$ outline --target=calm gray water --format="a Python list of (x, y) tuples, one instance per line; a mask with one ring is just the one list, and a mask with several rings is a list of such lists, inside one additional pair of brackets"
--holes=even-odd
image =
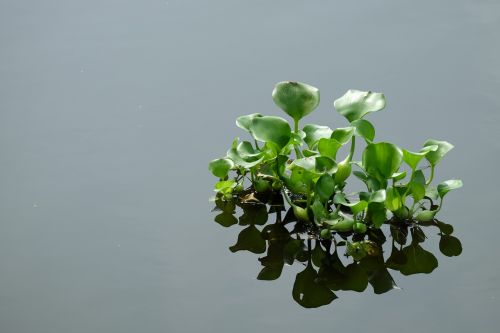
[[(5, 333), (48, 332), (296, 332), (306, 330), (368, 330), (378, 332), (469, 332), (480, 327), (483, 332), (498, 330), (500, 301), (498, 246), (498, 182), (500, 110), (500, 2), (493, 0), (444, 1), (303, 1), (75, 0), (0, 0), (0, 154), (0, 331)], [(456, 145), (437, 171), (437, 179), (462, 178), (466, 187), (449, 195), (441, 218), (453, 226), (465, 249), (460, 257), (449, 258), (437, 254), (440, 265), (432, 275), (394, 276), (401, 289), (378, 296), (368, 290), (361, 294), (347, 292), (329, 306), (306, 311), (290, 298), (297, 267), (286, 267), (280, 279), (269, 283), (254, 279), (260, 269), (255, 254), (230, 252), (227, 247), (235, 243), (237, 232), (215, 224), (208, 199), (215, 179), (207, 171), (207, 161), (224, 154), (232, 138), (243, 134), (233, 124), (238, 115), (256, 112), (281, 115), (269, 96), (276, 81), (296, 79), (319, 87), (322, 93), (322, 104), (306, 121), (344, 127), (345, 121), (332, 110), (332, 101), (350, 88), (385, 92), (388, 99), (388, 109), (369, 117), (377, 127), (377, 140), (389, 140), (416, 151), (427, 138), (445, 139)]]

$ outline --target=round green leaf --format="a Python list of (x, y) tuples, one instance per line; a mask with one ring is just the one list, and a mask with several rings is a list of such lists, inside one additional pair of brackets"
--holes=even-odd
[(212, 160), (209, 164), (209, 169), (215, 177), (224, 178), (228, 175), (229, 170), (234, 167), (234, 162), (231, 160), (227, 158), (222, 158), (224, 159), (218, 159)]
[(272, 93), (272, 97), (276, 105), (297, 121), (313, 111), (318, 106), (320, 99), (319, 90), (312, 86), (298, 82), (285, 81), (277, 84)]
[(425, 156), (426, 158), (432, 166), (435, 166), (442, 159), (444, 155), (452, 149), (455, 147), (450, 143), (445, 141), (440, 141), (432, 139), (428, 139), (424, 144), (424, 147), (428, 146), (437, 145), (438, 149), (434, 151), (428, 152)]
[(304, 126), (303, 131), (306, 135), (304, 139), (304, 140), (309, 147), (309, 148), (313, 149), (316, 144), (320, 139), (325, 138), (330, 138), (333, 131), (328, 126), (324, 126), (312, 124), (307, 124), (309, 125)]
[(270, 116), (259, 117), (253, 118), (252, 123), (252, 133), (255, 139), (265, 142), (271, 142), (276, 143), (279, 147), (283, 147), (289, 142), (291, 135), (291, 130), (289, 125), (287, 121), (282, 118), (278, 117)]
[(368, 174), (378, 178), (387, 179), (391, 178), (394, 173), (397, 172), (402, 162), (402, 151), (396, 146), (390, 143), (382, 142), (378, 143), (373, 143), (368, 145), (363, 152), (362, 161), (363, 167)]
[(356, 128), (355, 133), (357, 135), (362, 137), (371, 143), (374, 139), (375, 135), (375, 129), (373, 125), (368, 121), (364, 119), (359, 119), (352, 122), (351, 125), (355, 127)]
[(439, 184), (437, 188), (438, 193), (441, 198), (443, 198), (449, 191), (460, 188), (464, 185), (463, 184), (461, 180), (448, 180)]
[(384, 94), (380, 93), (359, 91), (357, 90), (348, 90), (345, 94), (334, 102), (334, 108), (350, 122), (360, 119), (368, 113), (379, 111), (385, 107), (386, 102)]
[(236, 120), (236, 125), (240, 128), (246, 131), (251, 133), (252, 120), (257, 117), (261, 117), (263, 116), (259, 113), (254, 113), (252, 114), (246, 115), (238, 117)]

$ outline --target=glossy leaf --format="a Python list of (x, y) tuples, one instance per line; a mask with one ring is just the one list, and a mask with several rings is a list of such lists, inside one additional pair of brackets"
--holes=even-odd
[(325, 201), (327, 200), (333, 195), (334, 191), (335, 183), (332, 177), (333, 176), (327, 175), (329, 174), (325, 174), (320, 177), (316, 183), (316, 192), (321, 199), (321, 200)]
[(277, 83), (272, 93), (272, 97), (275, 104), (279, 107), (296, 121), (297, 121), (313, 111), (318, 106), (320, 99), (320, 94), (318, 89), (305, 83), (288, 81)]
[(396, 188), (390, 187), (386, 190), (386, 198), (385, 205), (390, 211), (394, 212), (401, 208), (402, 205), (401, 196), (399, 192)]
[(334, 102), (334, 108), (350, 122), (360, 119), (369, 113), (382, 110), (385, 106), (386, 102), (384, 94), (381, 93), (367, 92), (355, 90), (348, 90), (345, 94)]
[(464, 185), (463, 184), (461, 180), (448, 180), (439, 184), (437, 188), (438, 193), (441, 198), (443, 198), (449, 191), (460, 188)]
[(291, 130), (289, 125), (287, 121), (282, 118), (278, 117), (270, 116), (259, 117), (253, 118), (252, 123), (252, 133), (255, 138), (260, 141), (266, 142), (270, 141), (276, 144), (280, 147), (284, 147), (289, 141), (291, 136)]
[(368, 145), (363, 152), (362, 161), (365, 171), (369, 174), (377, 178), (388, 179), (396, 172), (398, 171), (402, 161), (402, 151), (396, 146), (390, 143), (382, 142), (380, 143), (373, 143)]
[(240, 128), (250, 133), (251, 133), (251, 128), (253, 119), (257, 117), (261, 117), (263, 116), (259, 113), (255, 113), (251, 114), (238, 117), (236, 120), (236, 125)]
[(209, 164), (209, 169), (215, 177), (224, 178), (228, 175), (229, 170), (234, 167), (234, 162), (231, 160), (227, 158), (222, 158), (224, 159), (218, 159), (212, 160)]
[(436, 151), (439, 147), (436, 145), (430, 145), (424, 147), (418, 152), (417, 153), (409, 151), (405, 149), (403, 149), (403, 158), (404, 162), (408, 164), (412, 170), (416, 169), (421, 159), (425, 156), (430, 152)]
[(336, 155), (342, 144), (337, 141), (337, 140), (333, 139), (329, 139), (321, 138), (318, 142), (318, 149), (319, 153), (323, 156), (329, 157), (335, 160), (336, 159)]
[(438, 147), (437, 151), (432, 151), (426, 154), (425, 156), (431, 165), (432, 166), (434, 166), (439, 163), (439, 162), (450, 150), (454, 148), (454, 147), (451, 143), (444, 141), (440, 141), (432, 139), (428, 139), (424, 144), (424, 147), (428, 146), (437, 145)]
[(319, 140), (323, 138), (327, 139), (331, 137), (332, 131), (333, 133), (332, 129), (327, 126), (324, 126), (312, 124), (307, 124), (309, 125), (304, 126), (303, 130), (306, 135), (304, 139), (304, 140), (309, 147), (309, 148), (313, 149)]
[(355, 132), (355, 127), (346, 127), (342, 128), (338, 128), (333, 131), (331, 135), (331, 139), (334, 139), (341, 144), (343, 144), (347, 143), (351, 139)]
[(355, 134), (362, 137), (369, 142), (373, 141), (375, 137), (375, 129), (373, 125), (368, 121), (364, 119), (359, 119), (352, 122), (351, 125), (355, 127)]

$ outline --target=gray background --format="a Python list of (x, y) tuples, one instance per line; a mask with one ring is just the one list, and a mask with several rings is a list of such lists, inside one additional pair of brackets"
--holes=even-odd
[[(494, 331), (499, 324), (498, 201), (500, 50), (500, 3), (496, 1), (317, 1), (67, 0), (26, 1), (0, 0), (0, 244), (0, 332), (253, 332), (264, 329), (279, 332), (297, 332), (305, 329), (366, 330), (381, 332), (420, 331), (469, 332), (480, 326), (483, 331)], [(456, 145), (437, 171), (437, 181), (462, 177), (466, 187), (449, 195), (441, 218), (454, 225), (465, 251), (457, 259), (437, 255), (441, 265), (433, 274), (404, 277), (394, 274), (401, 289), (378, 297), (369, 290), (364, 293), (339, 293), (340, 299), (323, 308), (312, 310), (301, 309), (291, 298), (292, 281), (300, 267), (287, 267), (278, 281), (270, 282), (257, 281), (258, 263), (255, 255), (245, 253), (231, 254), (227, 248), (236, 241), (236, 229), (224, 229), (214, 223), (208, 200), (215, 179), (207, 172), (207, 162), (224, 154), (233, 137), (244, 135), (233, 125), (236, 116), (256, 112), (281, 116), (270, 97), (275, 82), (295, 79), (321, 88), (322, 104), (306, 121), (344, 127), (345, 121), (333, 111), (332, 102), (350, 88), (385, 92), (388, 100), (387, 110), (370, 116), (377, 129), (377, 139), (391, 141), (416, 151), (427, 138), (446, 139)]]

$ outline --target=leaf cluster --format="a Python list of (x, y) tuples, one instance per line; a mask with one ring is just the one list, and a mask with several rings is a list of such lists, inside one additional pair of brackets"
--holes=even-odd
[[(209, 170), (220, 180), (214, 185), (218, 199), (229, 200), (246, 196), (250, 193), (265, 193), (278, 192), (282, 194), (298, 220), (307, 224), (326, 238), (334, 232), (352, 232), (364, 234), (370, 229), (376, 229), (389, 220), (403, 222), (432, 222), (442, 206), (443, 199), (448, 192), (462, 186), (462, 182), (455, 179), (432, 185), (436, 167), (445, 155), (452, 149), (453, 145), (445, 141), (430, 139), (425, 141), (421, 149), (416, 152), (405, 149), (388, 142), (376, 142), (374, 125), (364, 118), (369, 114), (383, 110), (386, 104), (385, 94), (367, 91), (350, 90), (333, 102), (334, 109), (348, 121), (347, 126), (335, 128), (314, 124), (307, 124), (301, 128), (299, 122), (319, 105), (320, 97), (318, 89), (303, 83), (286, 81), (277, 84), (272, 94), (275, 104), (291, 117), (293, 128), (288, 121), (280, 117), (263, 115), (258, 113), (241, 116), (236, 121), (237, 126), (249, 134), (249, 140), (234, 139), (225, 157), (209, 162)], [(354, 177), (361, 180), (365, 188), (353, 193), (346, 193), (346, 185)], [(363, 145), (360, 160), (355, 160), (357, 146)], [(346, 156), (339, 156), (341, 151), (346, 151)]]

